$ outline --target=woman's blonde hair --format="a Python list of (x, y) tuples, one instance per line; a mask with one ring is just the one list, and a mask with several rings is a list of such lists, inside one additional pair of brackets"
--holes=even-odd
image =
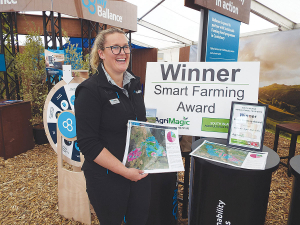
[(113, 28), (108, 28), (110, 29), (100, 31), (95, 39), (94, 44), (91, 51), (90, 59), (90, 63), (91, 67), (97, 70), (97, 69), (99, 65), (102, 60), (99, 56), (98, 51), (99, 49), (103, 50), (105, 49), (104, 44), (105, 46), (106, 36), (106, 35), (116, 33), (120, 33), (125, 35), (125, 32), (118, 28), (112, 27)]

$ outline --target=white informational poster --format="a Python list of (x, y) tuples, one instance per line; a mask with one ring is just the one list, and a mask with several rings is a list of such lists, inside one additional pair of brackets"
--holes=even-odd
[(153, 108), (157, 109), (156, 116), (156, 123), (164, 125), (177, 125), (179, 135), (203, 136), (206, 137), (227, 138), (231, 106), (232, 101), (258, 103), (259, 74), (260, 68), (259, 62), (193, 62), (175, 63), (147, 62), (145, 89), (145, 102), (146, 108)]
[(201, 158), (229, 165), (240, 168), (249, 169), (264, 170), (267, 160), (268, 152), (253, 152), (241, 149), (233, 148), (227, 146), (222, 144), (211, 142), (205, 140), (205, 141), (192, 152), (191, 151), (190, 155)]
[(178, 128), (176, 126), (162, 125), (145, 122), (135, 121), (129, 120), (128, 124), (126, 145), (125, 152), (123, 160), (123, 164), (129, 168), (134, 168), (142, 170), (146, 173), (156, 173), (171, 172), (184, 171), (183, 161), (182, 160), (179, 142)]
[(265, 129), (266, 117), (268, 106), (263, 104), (243, 103), (239, 103), (233, 102), (232, 107), (229, 131), (228, 134), (228, 144), (232, 147), (236, 147), (245, 148), (251, 150), (255, 150), (262, 151)]

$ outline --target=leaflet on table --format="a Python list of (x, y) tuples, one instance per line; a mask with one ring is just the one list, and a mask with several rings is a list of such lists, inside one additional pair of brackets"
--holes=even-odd
[(184, 168), (180, 148), (179, 141), (178, 128), (174, 126), (156, 124), (145, 122), (135, 121), (129, 120), (128, 122), (127, 137), (124, 157), (123, 159), (123, 163), (126, 167), (131, 168), (136, 168), (142, 170), (146, 173), (156, 173), (171, 172), (184, 171)]
[(22, 102), (24, 100), (4, 100), (6, 101), (2, 101), (1, 100), (0, 105), (5, 105), (19, 102)]
[(256, 152), (248, 151), (240, 149), (232, 148), (218, 143), (210, 142), (205, 140), (205, 141), (192, 152), (189, 154), (197, 157), (202, 158), (222, 163), (236, 167), (248, 169), (264, 170), (265, 168), (268, 152)]

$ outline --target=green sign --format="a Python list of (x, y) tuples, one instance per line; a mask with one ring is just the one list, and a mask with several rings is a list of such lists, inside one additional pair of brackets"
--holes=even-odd
[(228, 133), (229, 123), (229, 119), (219, 118), (209, 118), (206, 117), (202, 118), (202, 125), (201, 130), (204, 131), (209, 132), (213, 132)]

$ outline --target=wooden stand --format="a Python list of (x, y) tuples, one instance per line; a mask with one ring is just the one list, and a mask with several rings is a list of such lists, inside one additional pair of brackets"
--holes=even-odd
[[(75, 141), (76, 137), (70, 139), (62, 135), (60, 131), (57, 126), (57, 144), (58, 166), (58, 204), (59, 214), (69, 219), (74, 219), (75, 221), (79, 221), (86, 224), (91, 224), (91, 216), (90, 203), (86, 191), (86, 187), (85, 178), (83, 173), (80, 168), (73, 165), (73, 171), (70, 171), (64, 168), (63, 169), (62, 148), (62, 138), (69, 141)], [(82, 157), (81, 155), (81, 162), (83, 162)]]

